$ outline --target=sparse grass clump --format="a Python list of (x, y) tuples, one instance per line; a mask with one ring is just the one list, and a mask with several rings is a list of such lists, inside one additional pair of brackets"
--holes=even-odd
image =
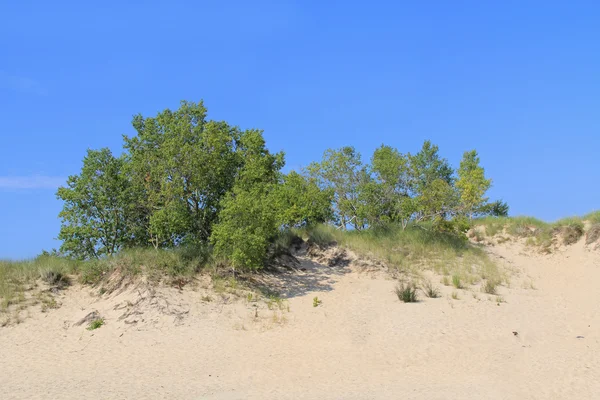
[(600, 238), (600, 223), (594, 223), (590, 228), (587, 233), (586, 236), (586, 244), (591, 244), (599, 240)]
[(426, 281), (422, 286), (422, 290), (427, 297), (432, 298), (436, 298), (440, 297), (440, 292), (438, 288), (434, 286), (432, 282), (430, 281)]
[(574, 217), (562, 219), (552, 224), (553, 228), (553, 233), (556, 233), (562, 236), (563, 244), (570, 245), (576, 243), (584, 234), (584, 226), (583, 222), (580, 218)]
[(481, 290), (485, 293), (493, 295), (497, 294), (497, 282), (493, 280), (487, 280), (483, 285)]
[(410, 283), (406, 284), (404, 282), (400, 282), (396, 287), (395, 291), (399, 300), (405, 303), (413, 303), (418, 301), (417, 290), (416, 286)]
[(452, 284), (455, 288), (460, 289), (461, 289), (464, 287), (460, 278), (461, 277), (457, 275), (453, 275), (452, 278)]
[(99, 318), (90, 322), (89, 326), (86, 329), (90, 331), (95, 330), (101, 327), (105, 324), (105, 322), (103, 318)]

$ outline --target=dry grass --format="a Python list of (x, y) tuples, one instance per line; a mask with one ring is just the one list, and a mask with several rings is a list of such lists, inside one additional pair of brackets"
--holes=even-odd
[(319, 225), (309, 229), (305, 229), (297, 233), (308, 239), (309, 242), (324, 246), (334, 243), (338, 245), (349, 249), (361, 256), (381, 261), (394, 273), (413, 278), (420, 279), (422, 272), (426, 270), (432, 270), (440, 275), (457, 276), (461, 282), (474, 284), (483, 279), (493, 278), (499, 281), (505, 280), (506, 276), (482, 249), (469, 243), (467, 239), (455, 235), (433, 231), (424, 226), (409, 226), (405, 230), (397, 226), (390, 226), (362, 231), (340, 231), (333, 227), (325, 225)]
[[(487, 236), (494, 236), (500, 233), (505, 233), (513, 237), (523, 238), (527, 238), (527, 244), (538, 248), (543, 252), (552, 252), (553, 248), (559, 243), (566, 245), (570, 245), (576, 243), (585, 234), (584, 221), (589, 221), (593, 224), (600, 223), (600, 212), (595, 212), (582, 217), (570, 217), (562, 219), (552, 223), (547, 223), (536, 218), (520, 216), (516, 217), (501, 217), (503, 218), (489, 217), (479, 219), (474, 222), (474, 226), (483, 226)], [(506, 237), (501, 237), (498, 242), (504, 242), (508, 240)]]

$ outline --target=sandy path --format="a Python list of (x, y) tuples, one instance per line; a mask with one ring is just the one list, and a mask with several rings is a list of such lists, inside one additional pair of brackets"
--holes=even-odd
[[(46, 314), (35, 314), (21, 325), (0, 329), (0, 399), (199, 399), (245, 399), (252, 398), (295, 399), (373, 399), (396, 398), (421, 399), (593, 399), (600, 391), (600, 290), (600, 252), (591, 252), (578, 243), (559, 255), (534, 257), (522, 254), (520, 244), (497, 246), (489, 250), (516, 273), (510, 288), (499, 289), (506, 302), (499, 305), (483, 294), (460, 291), (460, 300), (449, 299), (450, 289), (442, 287), (444, 297), (404, 305), (395, 298), (393, 281), (356, 272), (350, 267), (330, 268), (307, 262), (307, 274), (290, 277), (290, 286), (303, 287), (289, 297), (289, 312), (260, 309), (258, 322), (253, 318), (256, 312), (252, 305), (203, 303), (198, 293), (191, 291), (166, 296), (180, 296), (173, 307), (183, 310), (184, 319), (147, 312), (145, 322), (133, 326), (116, 320), (113, 308), (124, 299), (99, 302), (82, 289), (70, 289), (61, 308)], [(107, 325), (93, 332), (70, 325), (93, 308), (107, 316)], [(323, 301), (321, 307), (312, 307), (314, 295)], [(532, 278), (536, 289), (521, 287)], [(287, 321), (274, 320), (272, 315), (284, 315)]]

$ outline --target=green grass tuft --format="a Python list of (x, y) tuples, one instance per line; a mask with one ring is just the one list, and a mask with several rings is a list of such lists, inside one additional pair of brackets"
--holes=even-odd
[(103, 318), (99, 318), (90, 322), (89, 326), (86, 329), (90, 331), (95, 330), (101, 327), (105, 324), (105, 322)]
[(402, 282), (396, 287), (395, 291), (399, 300), (405, 303), (413, 303), (418, 301), (417, 290), (415, 285), (410, 283), (406, 284)]

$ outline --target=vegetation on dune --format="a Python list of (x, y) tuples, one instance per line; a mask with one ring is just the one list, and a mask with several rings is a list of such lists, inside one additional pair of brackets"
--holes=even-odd
[[(487, 217), (478, 219), (473, 222), (474, 227), (483, 227), (483, 232), (488, 236), (492, 237), (503, 233), (520, 238), (526, 238), (528, 244), (537, 246), (546, 252), (552, 252), (552, 246), (557, 244), (570, 245), (576, 243), (585, 235), (587, 244), (593, 243), (600, 238), (600, 212), (595, 212), (579, 217), (570, 217), (561, 219), (552, 223), (548, 223), (532, 217), (519, 216), (517, 217), (501, 217), (497, 218)], [(585, 221), (591, 225), (586, 234)], [(480, 231), (474, 231), (473, 235), (477, 236)]]
[(203, 103), (184, 102), (174, 111), (167, 109), (152, 117), (135, 116), (132, 123), (137, 135), (124, 138), (123, 154), (116, 158), (108, 149), (87, 151), (80, 174), (69, 177), (67, 184), (59, 189), (57, 195), (65, 203), (61, 213), (62, 225), (59, 237), (63, 242), (60, 253), (68, 257), (84, 260), (112, 260), (99, 262), (98, 271), (115, 262), (112, 257), (136, 248), (154, 248), (172, 256), (177, 249), (191, 247), (210, 248), (213, 256), (236, 270), (259, 270), (265, 265), (270, 249), (285, 230), (325, 223), (336, 225), (340, 230), (371, 231), (376, 235), (379, 227), (398, 226), (405, 230), (416, 223), (429, 232), (446, 232), (459, 238), (468, 228), (468, 219), (481, 215), (507, 214), (507, 207), (503, 202), (489, 203), (485, 195), (491, 185), (475, 151), (465, 152), (457, 173), (440, 154), (438, 147), (427, 140), (416, 154), (404, 154), (384, 144), (374, 152), (370, 164), (364, 164), (360, 154), (352, 147), (326, 150), (322, 160), (299, 172), (282, 173), (284, 153), (270, 153), (260, 130), (241, 130), (224, 122), (210, 121)]
[(410, 224), (405, 228), (393, 224), (360, 231), (355, 230), (343, 231), (330, 225), (318, 225), (297, 230), (298, 234), (306, 238), (308, 242), (323, 246), (328, 246), (334, 244), (347, 248), (362, 256), (383, 262), (393, 272), (418, 277), (425, 270), (431, 270), (446, 277), (451, 281), (457, 279), (460, 284), (477, 284), (483, 279), (491, 279), (500, 282), (506, 279), (496, 265), (488, 257), (484, 250), (469, 243), (466, 237), (447, 232), (441, 232), (423, 224)]
[[(387, 144), (377, 148), (366, 163), (356, 149), (350, 146), (325, 151), (322, 159), (299, 171), (282, 172), (285, 162), (284, 154), (269, 151), (261, 130), (252, 129), (242, 130), (223, 121), (209, 121), (204, 104), (183, 101), (177, 110), (166, 109), (153, 117), (135, 116), (132, 122), (136, 135), (123, 137), (123, 153), (115, 156), (109, 149), (89, 150), (85, 156), (80, 174), (70, 176), (56, 194), (63, 203), (60, 234), (62, 248), (29, 261), (0, 263), (0, 296), (4, 308), (23, 298), (24, 288), (44, 281), (55, 288), (65, 286), (71, 277), (87, 284), (99, 284), (117, 270), (124, 277), (142, 274), (153, 280), (168, 280), (181, 285), (206, 267), (240, 273), (258, 271), (279, 255), (286, 253), (299, 235), (320, 246), (336, 243), (361, 255), (379, 260), (392, 270), (417, 277), (426, 268), (443, 275), (442, 283), (459, 288), (482, 282), (484, 292), (493, 293), (497, 285), (505, 279), (481, 249), (469, 243), (465, 234), (474, 224), (484, 227), (471, 233), (478, 242), (502, 232), (527, 239), (547, 249), (558, 234), (564, 244), (574, 243), (585, 234), (583, 220), (589, 221), (593, 227), (587, 233), (587, 242), (600, 238), (600, 211), (581, 218), (565, 219), (552, 224), (526, 217), (507, 218), (508, 205), (501, 201), (490, 201), (486, 195), (493, 182), (487, 177), (476, 150), (465, 152), (456, 171), (441, 154), (438, 147), (427, 140), (416, 153), (403, 153)], [(429, 284), (420, 289), (428, 296), (437, 297), (437, 289)]]
[[(132, 123), (137, 135), (123, 137), (123, 153), (116, 157), (109, 149), (88, 150), (80, 173), (69, 177), (56, 194), (63, 203), (60, 232), (61, 248), (31, 260), (18, 262), (0, 261), (0, 308), (35, 300), (25, 294), (27, 288), (43, 284), (58, 291), (74, 278), (86, 284), (99, 284), (117, 271), (122, 278), (142, 274), (151, 280), (166, 280), (182, 285), (203, 269), (232, 271), (236, 274), (260, 270), (276, 257), (287, 252), (301, 235), (312, 244), (327, 246), (334, 243), (382, 262), (392, 270), (417, 278), (424, 269), (431, 269), (442, 275), (444, 285), (458, 288), (482, 282), (482, 290), (492, 295), (504, 278), (482, 249), (468, 242), (465, 232), (474, 225), (483, 226), (484, 232), (472, 230), (472, 236), (479, 241), (502, 232), (527, 239), (547, 249), (558, 234), (564, 244), (574, 243), (586, 233), (588, 244), (600, 239), (600, 211), (581, 218), (569, 218), (551, 224), (529, 217), (508, 218), (508, 205), (501, 201), (490, 202), (486, 195), (493, 181), (486, 177), (476, 150), (465, 152), (456, 172), (440, 154), (437, 146), (426, 140), (415, 154), (405, 153), (385, 144), (377, 148), (368, 162), (351, 146), (326, 150), (321, 161), (310, 164), (306, 169), (283, 173), (284, 154), (268, 151), (262, 131), (254, 129), (242, 130), (223, 121), (208, 120), (204, 104), (183, 101), (177, 110), (165, 110), (152, 117), (134, 116)], [(235, 289), (238, 284), (216, 274), (215, 287)], [(426, 296), (437, 297), (440, 292), (428, 282), (421, 287)], [(416, 294), (417, 285), (403, 287), (404, 294)], [(593, 226), (585, 233), (583, 220), (589, 221)]]

